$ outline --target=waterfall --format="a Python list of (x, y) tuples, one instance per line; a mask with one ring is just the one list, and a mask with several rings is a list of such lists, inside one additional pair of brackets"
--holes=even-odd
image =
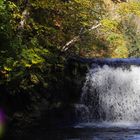
[(135, 123), (140, 122), (140, 67), (137, 65), (131, 65), (133, 64), (127, 65), (128, 64), (116, 66), (117, 64), (115, 60), (115, 64), (113, 66), (103, 63), (105, 64), (100, 65), (97, 63), (93, 63), (92, 67), (91, 67), (86, 75), (86, 79), (83, 87), (80, 101), (80, 105), (76, 108), (80, 109), (77, 111), (80, 112), (80, 121), (87, 122), (128, 122)]

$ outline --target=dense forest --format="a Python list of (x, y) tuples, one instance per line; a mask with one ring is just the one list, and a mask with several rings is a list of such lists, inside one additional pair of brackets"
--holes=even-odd
[(70, 81), (69, 78), (65, 74), (66, 70), (65, 69), (68, 59), (72, 57), (97, 58), (115, 58), (140, 57), (140, 24), (139, 26), (140, 18), (140, 2), (137, 0), (131, 0), (127, 1), (123, 0), (0, 0), (0, 84), (1, 108), (4, 108), (8, 121), (15, 121), (15, 119), (23, 120), (30, 118), (31, 112), (39, 112), (40, 103), (47, 102), (45, 108), (52, 109), (66, 104), (70, 100), (71, 102), (72, 95), (66, 93), (66, 91), (61, 91), (64, 86), (66, 81)]

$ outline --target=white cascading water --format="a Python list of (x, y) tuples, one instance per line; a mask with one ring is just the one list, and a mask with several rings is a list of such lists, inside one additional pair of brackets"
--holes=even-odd
[(81, 121), (86, 122), (111, 122), (115, 123), (120, 122), (126, 122), (135, 123), (140, 122), (140, 67), (132, 65), (128, 68), (120, 67), (116, 67), (116, 68), (106, 65), (102, 66), (97, 66), (90, 69), (86, 76), (86, 80), (83, 87), (83, 92), (82, 92), (80, 104), (78, 108), (81, 110)]

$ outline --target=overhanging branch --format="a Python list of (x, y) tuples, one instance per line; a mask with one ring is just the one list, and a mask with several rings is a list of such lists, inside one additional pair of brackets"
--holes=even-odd
[(61, 50), (62, 52), (66, 52), (67, 50), (71, 48), (72, 44), (73, 44), (79, 40), (81, 35), (82, 35), (87, 32), (89, 32), (95, 29), (96, 29), (101, 26), (101, 23), (100, 23), (96, 25), (94, 25), (89, 29), (84, 32), (83, 32), (76, 36), (65, 44), (62, 48)]

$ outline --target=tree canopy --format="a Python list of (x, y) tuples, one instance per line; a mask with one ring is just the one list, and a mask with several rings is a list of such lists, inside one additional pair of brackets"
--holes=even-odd
[(121, 58), (130, 57), (140, 57), (140, 44), (139, 37), (140, 35), (139, 30), (140, 28), (138, 23), (140, 19), (140, 2), (138, 1), (129, 2), (115, 1), (107, 0), (109, 1), (97, 0), (96, 1), (90, 0), (21, 0), (17, 1), (11, 0), (0, 0), (0, 41), (1, 45), (0, 50), (0, 83), (7, 85), (11, 90), (9, 91), (15, 92), (19, 90), (28, 90), (37, 85), (41, 85), (46, 88), (50, 79), (52, 71), (57, 70), (63, 71), (65, 59), (69, 56), (74, 55), (85, 57), (110, 57), (112, 58), (117, 57)]

